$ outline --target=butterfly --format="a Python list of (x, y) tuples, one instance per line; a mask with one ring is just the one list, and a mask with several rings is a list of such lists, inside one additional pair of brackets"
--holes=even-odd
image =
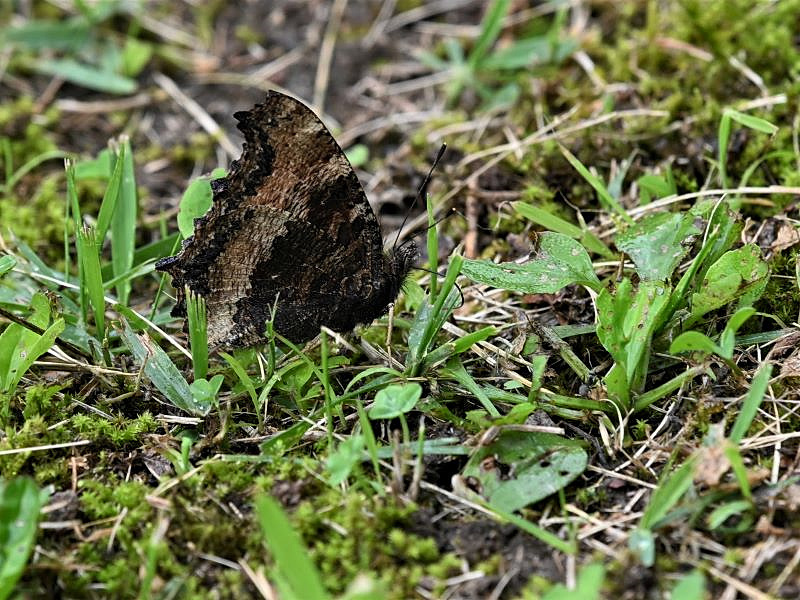
[(194, 221), (194, 233), (184, 241), (179, 254), (159, 260), (154, 267), (171, 275), (176, 298), (172, 316), (186, 317), (185, 286), (206, 301), (209, 349), (215, 350), (251, 346), (265, 342), (267, 323), (271, 321), (276, 332), (298, 344), (317, 336), (322, 325), (343, 333), (385, 314), (397, 295), (418, 254), (413, 242), (385, 252), (378, 222), (354, 171), (340, 146), (315, 113), (301, 102), (272, 90), (263, 103), (234, 115), (245, 138), (242, 156), (231, 164), (228, 176), (212, 181), (213, 203), (206, 215)]

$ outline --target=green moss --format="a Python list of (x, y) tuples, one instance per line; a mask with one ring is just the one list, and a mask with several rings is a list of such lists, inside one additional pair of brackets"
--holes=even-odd
[(82, 436), (95, 442), (106, 441), (118, 445), (139, 440), (142, 434), (154, 432), (160, 426), (158, 422), (148, 410), (133, 419), (128, 419), (120, 415), (111, 421), (101, 418), (96, 415), (82, 413), (74, 415), (70, 420), (72, 425)]

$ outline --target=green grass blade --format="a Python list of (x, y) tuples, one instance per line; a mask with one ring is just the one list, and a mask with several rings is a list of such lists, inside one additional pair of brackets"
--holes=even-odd
[(511, 2), (510, 0), (495, 0), (488, 8), (481, 23), (481, 32), (467, 60), (467, 64), (473, 70), (479, 67), (481, 62), (501, 32), (503, 20), (508, 12)]
[(136, 80), (118, 74), (112, 71), (97, 68), (91, 65), (79, 62), (70, 58), (62, 59), (48, 59), (37, 61), (33, 66), (34, 70), (46, 74), (60, 77), (74, 84), (91, 89), (112, 94), (130, 94), (136, 91), (138, 87)]
[(256, 514), (266, 543), (275, 561), (277, 571), (288, 587), (287, 591), (295, 598), (306, 600), (323, 600), (330, 597), (324, 589), (320, 574), (313, 563), (297, 532), (293, 529), (286, 514), (277, 502), (270, 496), (263, 495), (255, 499)]
[(96, 328), (96, 338), (102, 342), (105, 334), (105, 305), (104, 290), (101, 276), (99, 255), (100, 249), (95, 229), (84, 227), (78, 231), (77, 240), (82, 267), (80, 271), (81, 277), (80, 283), (81, 287), (86, 293), (93, 312)]
[(696, 456), (691, 456), (677, 469), (662, 479), (652, 495), (640, 522), (640, 529), (652, 529), (683, 496), (691, 486), (697, 461)]
[(468, 373), (457, 356), (448, 361), (447, 368), (440, 373), (444, 377), (449, 377), (455, 380), (469, 391), (481, 404), (491, 417), (499, 417), (500, 413), (483, 390)]
[(185, 291), (190, 347), (192, 355), (194, 378), (196, 380), (205, 378), (208, 371), (208, 360), (209, 352), (208, 345), (206, 303), (203, 297), (195, 294), (187, 284)]
[(123, 326), (121, 333), (122, 338), (142, 368), (143, 373), (153, 384), (174, 406), (191, 414), (204, 417), (214, 405), (210, 402), (203, 404), (194, 397), (188, 384), (181, 373), (166, 353), (145, 334), (139, 335), (135, 333), (124, 319), (121, 319)]
[(561, 146), (561, 151), (567, 160), (590, 185), (597, 192), (600, 203), (604, 209), (620, 218), (629, 225), (633, 225), (634, 221), (627, 213), (620, 203), (612, 196), (602, 181), (594, 175), (580, 162), (578, 158), (565, 148)]
[(108, 230), (120, 196), (126, 145), (121, 146), (115, 162), (113, 170), (105, 191), (98, 214), (96, 227), (97, 233), (97, 238), (101, 244), (105, 239)]
[(37, 531), (40, 510), (49, 496), (48, 492), (40, 490), (33, 479), (26, 477), (19, 477), (7, 482), (0, 479), (0, 600), (5, 600), (13, 593), (16, 582), (22, 574), (32, 550)]
[(730, 434), (729, 438), (733, 443), (738, 444), (746, 434), (765, 396), (769, 382), (773, 366), (769, 363), (765, 363), (759, 369), (752, 380), (751, 385), (740, 410)]
[(586, 249), (608, 258), (614, 258), (614, 254), (600, 239), (591, 232), (583, 229), (543, 209), (525, 202), (520, 201), (513, 204), (518, 213), (550, 231), (563, 234), (581, 242)]
[[(138, 204), (132, 151), (127, 136), (121, 140), (122, 149), (118, 160), (122, 160), (122, 179), (118, 201), (111, 220), (112, 240), (112, 260), (114, 276), (117, 276), (130, 270), (133, 264)], [(127, 304), (130, 291), (130, 280), (123, 280), (117, 286), (117, 299), (122, 304)]]

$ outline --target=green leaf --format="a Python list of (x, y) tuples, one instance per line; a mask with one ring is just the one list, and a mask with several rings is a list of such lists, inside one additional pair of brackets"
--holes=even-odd
[(113, 72), (101, 69), (82, 63), (70, 58), (63, 59), (46, 59), (38, 61), (34, 65), (35, 70), (42, 73), (58, 77), (80, 86), (99, 91), (114, 94), (129, 94), (135, 92), (138, 86), (136, 81)]
[(603, 242), (587, 229), (583, 229), (541, 208), (528, 203), (519, 201), (514, 203), (514, 207), (519, 214), (550, 231), (566, 235), (580, 242), (587, 250), (608, 258), (614, 257), (614, 253)]
[(732, 358), (735, 345), (735, 335), (739, 328), (752, 316), (757, 312), (753, 307), (746, 307), (740, 309), (730, 317), (727, 324), (720, 337), (719, 344), (722, 351), (721, 356), (730, 359)]
[(696, 456), (692, 455), (679, 468), (663, 477), (658, 486), (654, 491), (647, 506), (640, 522), (640, 527), (644, 529), (653, 529), (667, 513), (683, 496), (691, 486), (697, 462)]
[(5, 29), (0, 36), (0, 40), (7, 43), (14, 43), (22, 45), (34, 50), (46, 49), (67, 50), (77, 50), (89, 41), (90, 25), (84, 18), (74, 18), (63, 21), (31, 20), (19, 27)]
[(731, 119), (749, 128), (769, 135), (773, 135), (777, 132), (779, 128), (767, 120), (744, 113), (728, 107), (725, 112)]
[[(604, 288), (597, 297), (597, 336), (601, 343), (609, 352), (623, 371), (628, 385), (628, 391), (639, 392), (647, 372), (652, 337), (659, 322), (661, 313), (667, 305), (670, 297), (669, 289), (659, 282), (651, 281), (642, 281), (634, 292), (630, 279), (624, 278), (613, 294)], [(614, 383), (619, 386), (620, 380), (615, 378)]]
[[(678, 193), (674, 181), (670, 176), (666, 177), (652, 174), (647, 174), (636, 180), (640, 191), (640, 205), (644, 205), (649, 204), (652, 198), (662, 198)], [(670, 170), (667, 175), (672, 175)]]
[(556, 62), (562, 60), (574, 52), (579, 46), (577, 40), (570, 38), (559, 40), (554, 45), (549, 35), (545, 35), (518, 40), (501, 49), (494, 52), (480, 64), (480, 69), (491, 70), (507, 70), (527, 68), (532, 66)]
[(328, 457), (327, 464), (330, 485), (337, 486), (346, 481), (353, 469), (364, 457), (365, 440), (363, 435), (351, 435), (341, 442), (335, 451)]
[(469, 460), (462, 473), (463, 477), (474, 477), (480, 484), (481, 494), (490, 506), (506, 512), (513, 512), (557, 492), (578, 477), (586, 468), (588, 457), (584, 449), (577, 443), (550, 433), (502, 430), (494, 441), (480, 448)]
[(77, 231), (77, 241), (79, 245), (79, 250), (78, 254), (81, 262), (80, 277), (81, 289), (86, 292), (93, 311), (96, 329), (96, 338), (101, 341), (105, 334), (105, 301), (100, 266), (100, 245), (98, 241), (96, 232), (92, 229), (87, 227), (83, 227)]
[(353, 167), (357, 168), (365, 165), (369, 158), (369, 150), (367, 146), (363, 144), (355, 144), (347, 149), (345, 153), (348, 160)]
[(437, 334), (460, 300), (462, 296), (454, 284), (462, 268), (463, 259), (459, 254), (451, 257), (445, 279), (433, 300), (426, 298), (418, 309), (410, 329), (408, 341), (409, 350), (406, 361), (406, 375), (415, 376), (418, 372)]
[(627, 213), (618, 200), (612, 196), (604, 184), (598, 177), (594, 175), (580, 162), (578, 158), (565, 148), (561, 146), (560, 150), (567, 160), (592, 187), (597, 193), (600, 204), (607, 211), (616, 215), (629, 225), (633, 225), (634, 221)]
[[(138, 203), (132, 150), (128, 138), (123, 136), (118, 160), (122, 161), (122, 177), (118, 199), (111, 220), (111, 248), (113, 271), (114, 276), (118, 277), (130, 271), (133, 264), (136, 235), (136, 223), (138, 208)], [(127, 305), (131, 287), (129, 278), (125, 278), (116, 285), (117, 299), (119, 303)]]
[(121, 63), (121, 72), (125, 75), (131, 77), (137, 76), (147, 64), (152, 56), (153, 52), (153, 48), (152, 44), (142, 41), (132, 36), (128, 36), (122, 50)]
[(194, 400), (202, 405), (216, 405), (217, 395), (224, 379), (224, 375), (218, 374), (209, 381), (203, 378), (195, 379), (189, 386)]
[(184, 292), (186, 304), (190, 346), (192, 357), (193, 370), (195, 379), (202, 379), (206, 377), (208, 366), (208, 357), (209, 353), (207, 331), (207, 320), (206, 303), (204, 298), (196, 294), (187, 285)]
[(485, 260), (464, 260), (462, 273), (477, 282), (503, 289), (512, 290), (524, 293), (554, 293), (571, 284), (577, 283), (598, 291), (603, 287), (594, 272), (591, 261), (585, 249), (578, 242), (563, 234), (546, 232), (540, 235), (538, 253), (527, 264), (507, 263), (496, 264)]
[(736, 501), (727, 502), (717, 507), (708, 515), (706, 519), (709, 529), (714, 530), (719, 528), (731, 517), (752, 511), (753, 507), (752, 503), (747, 500), (734, 500)]
[(605, 580), (605, 570), (603, 565), (598, 563), (592, 563), (581, 568), (578, 574), (575, 589), (569, 589), (562, 584), (558, 584), (552, 587), (542, 598), (542, 600), (597, 600), (601, 598), (602, 590), (602, 586)]
[(626, 231), (617, 236), (615, 241), (618, 248), (628, 254), (636, 265), (636, 271), (643, 280), (668, 280), (689, 250), (689, 246), (684, 243), (701, 232), (693, 225), (694, 217), (687, 213), (658, 213), (644, 218)]
[(17, 263), (15, 258), (9, 255), (5, 255), (0, 258), (0, 278), (15, 267)]
[(374, 403), (368, 413), (370, 419), (388, 419), (395, 418), (412, 410), (420, 398), (422, 393), (422, 389), (420, 385), (416, 383), (408, 383), (404, 384), (396, 384), (388, 386), (379, 391), (376, 395)]
[(112, 172), (112, 153), (110, 149), (106, 148), (99, 152), (96, 158), (76, 161), (74, 165), (75, 169), (75, 178), (78, 182), (87, 179), (98, 179), (107, 180)]
[(495, 0), (489, 6), (481, 23), (481, 32), (467, 60), (469, 66), (473, 70), (479, 66), (491, 46), (492, 46), (502, 30), (502, 23), (510, 7), (510, 0)]
[(764, 363), (759, 368), (756, 374), (753, 378), (749, 389), (729, 436), (731, 442), (738, 444), (747, 432), (766, 394), (772, 370), (772, 363)]
[(673, 600), (704, 600), (706, 584), (704, 574), (698, 569), (696, 569), (681, 577), (673, 588), (669, 597)]
[(708, 354), (718, 354), (722, 357), (723, 349), (715, 343), (706, 335), (696, 331), (689, 331), (681, 334), (673, 340), (669, 348), (669, 353), (675, 355), (684, 352), (702, 352)]
[(278, 573), (287, 586), (287, 595), (281, 594), (282, 597), (309, 600), (324, 600), (330, 597), (324, 589), (321, 578), (298, 534), (292, 527), (286, 514), (274, 499), (264, 494), (255, 499), (256, 514), (266, 543), (275, 561)]
[[(115, 158), (115, 164), (112, 172), (110, 168), (110, 162), (107, 162), (108, 169), (105, 174), (107, 177), (110, 170), (111, 174), (98, 213), (96, 226), (97, 234), (97, 238), (102, 247), (103, 240), (104, 241), (117, 205), (119, 200), (123, 173), (124, 155), (126, 149), (124, 145), (119, 148), (119, 153)], [(111, 157), (108, 153), (106, 161), (110, 161)], [(78, 169), (76, 165), (76, 180)]]
[(179, 229), (183, 238), (187, 238), (193, 234), (194, 228), (194, 220), (203, 216), (211, 207), (213, 195), (210, 182), (212, 178), (201, 177), (191, 182), (184, 193), (181, 199), (177, 219)]
[(760, 297), (766, 286), (769, 276), (769, 266), (762, 260), (760, 248), (754, 244), (748, 244), (738, 249), (726, 252), (708, 269), (700, 289), (691, 296), (691, 313), (685, 324), (686, 328), (690, 326), (706, 313), (731, 303), (738, 298), (741, 304), (751, 304)]
[(143, 370), (143, 373), (153, 384), (174, 406), (191, 414), (199, 416), (205, 416), (213, 406), (212, 402), (202, 403), (201, 399), (195, 398), (187, 382), (167, 354), (145, 334), (137, 335), (123, 318), (123, 328), (121, 335), (126, 344)]
[(50, 493), (40, 490), (33, 479), (26, 477), (21, 477), (8, 481), (0, 480), (0, 600), (6, 600), (14, 591), (15, 585), (25, 568), (34, 544), (40, 512)]
[(12, 393), (24, 375), (37, 359), (52, 347), (57, 337), (63, 332), (65, 325), (64, 319), (57, 319), (48, 327), (50, 312), (49, 300), (38, 292), (32, 299), (33, 314), (27, 319), (30, 323), (44, 330), (41, 335), (27, 329), (16, 323), (9, 324), (0, 337), (0, 381), (2, 381), (2, 391), (6, 393)]

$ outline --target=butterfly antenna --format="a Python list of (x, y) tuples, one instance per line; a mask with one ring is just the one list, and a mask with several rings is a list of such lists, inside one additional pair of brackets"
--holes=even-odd
[(432, 175), (444, 153), (447, 146), (443, 143), (439, 150), (427, 175), (420, 186), (412, 204), (408, 210), (398, 231), (393, 247), (396, 248), (401, 233), (406, 223), (411, 212), (416, 205), (418, 200), (425, 197), (427, 192), (427, 187), (432, 177)]

